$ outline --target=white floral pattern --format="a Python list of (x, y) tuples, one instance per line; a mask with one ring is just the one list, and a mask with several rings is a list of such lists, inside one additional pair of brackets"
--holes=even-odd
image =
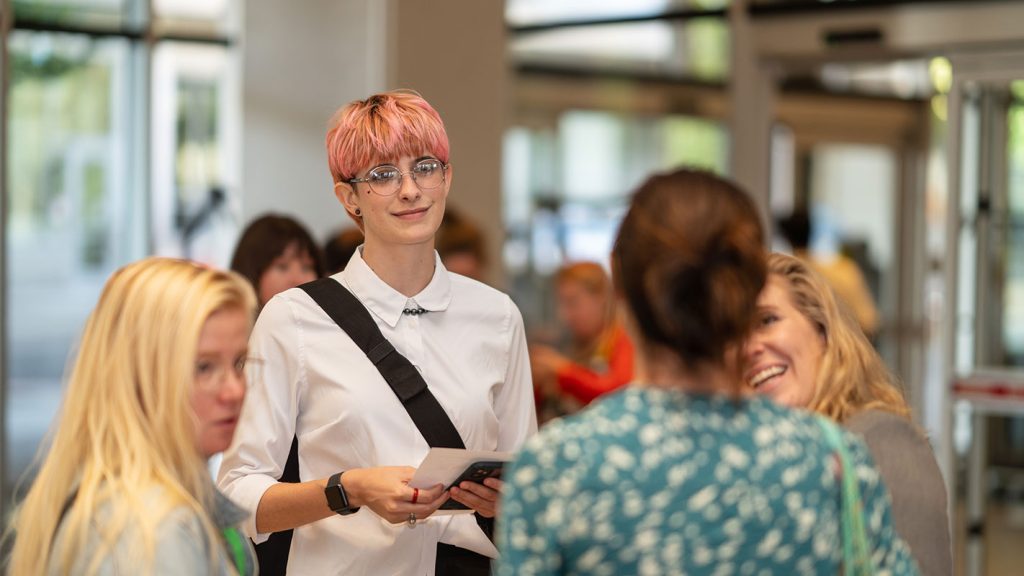
[[(552, 423), (528, 443), (508, 472), (498, 538), (501, 556), (495, 567), (497, 576), (567, 574), (602, 576), (699, 574), (716, 576), (841, 574), (840, 497), (837, 462), (812, 415), (784, 409), (760, 397), (739, 401), (654, 388), (631, 387), (611, 395), (581, 413)], [(859, 482), (872, 555), (879, 575), (913, 575), (919, 573), (909, 551), (892, 527), (888, 494), (862, 442), (852, 434), (844, 433)]]

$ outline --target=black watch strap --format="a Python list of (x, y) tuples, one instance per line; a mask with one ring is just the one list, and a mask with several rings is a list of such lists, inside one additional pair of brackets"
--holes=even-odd
[(344, 471), (335, 474), (330, 477), (324, 491), (330, 509), (340, 515), (349, 515), (358, 512), (359, 507), (351, 507), (341, 482), (341, 478)]

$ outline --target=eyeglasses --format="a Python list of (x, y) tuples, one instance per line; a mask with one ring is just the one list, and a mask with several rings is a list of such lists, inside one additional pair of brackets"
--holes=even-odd
[(264, 363), (261, 359), (252, 357), (242, 357), (231, 363), (225, 363), (202, 359), (197, 360), (195, 367), (195, 386), (203, 392), (218, 393), (222, 391), (228, 380), (229, 373), (241, 380), (248, 388), (248, 381), (246, 377), (246, 367), (260, 366)]
[(367, 183), (373, 192), (382, 196), (390, 196), (396, 194), (401, 188), (403, 175), (404, 177), (407, 173), (421, 190), (430, 190), (436, 188), (445, 182), (445, 175), (448, 165), (442, 163), (438, 160), (433, 158), (422, 160), (416, 163), (411, 170), (404, 172), (392, 165), (381, 165), (371, 169), (365, 178), (354, 178), (347, 181), (351, 184)]

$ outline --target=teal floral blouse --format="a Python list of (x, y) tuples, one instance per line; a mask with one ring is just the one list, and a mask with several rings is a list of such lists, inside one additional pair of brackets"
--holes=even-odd
[[(564, 574), (601, 576), (695, 574), (706, 575), (832, 575), (842, 573), (839, 465), (813, 415), (789, 410), (760, 397), (739, 401), (654, 388), (630, 387), (605, 398), (583, 412), (551, 423), (530, 441), (507, 472), (498, 535), (500, 558), (495, 566), (498, 576)], [(862, 442), (850, 433), (843, 433), (859, 480), (869, 544), (878, 574), (919, 574), (914, 560), (892, 526), (888, 494)]]

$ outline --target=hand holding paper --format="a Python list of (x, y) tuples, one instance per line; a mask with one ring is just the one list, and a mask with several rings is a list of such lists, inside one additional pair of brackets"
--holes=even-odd
[[(450, 492), (452, 499), (436, 514), (470, 513), (475, 509), (484, 516), (493, 516), (495, 502), (500, 492), (501, 483), (498, 479), (503, 465), (512, 460), (512, 454), (502, 452), (462, 450), (458, 449), (434, 448), (428, 454), (408, 484), (415, 489), (441, 484), (450, 489), (456, 483), (464, 480), (468, 482), (466, 490), (457, 488)], [(447, 507), (461, 501), (459, 506), (453, 509)]]

